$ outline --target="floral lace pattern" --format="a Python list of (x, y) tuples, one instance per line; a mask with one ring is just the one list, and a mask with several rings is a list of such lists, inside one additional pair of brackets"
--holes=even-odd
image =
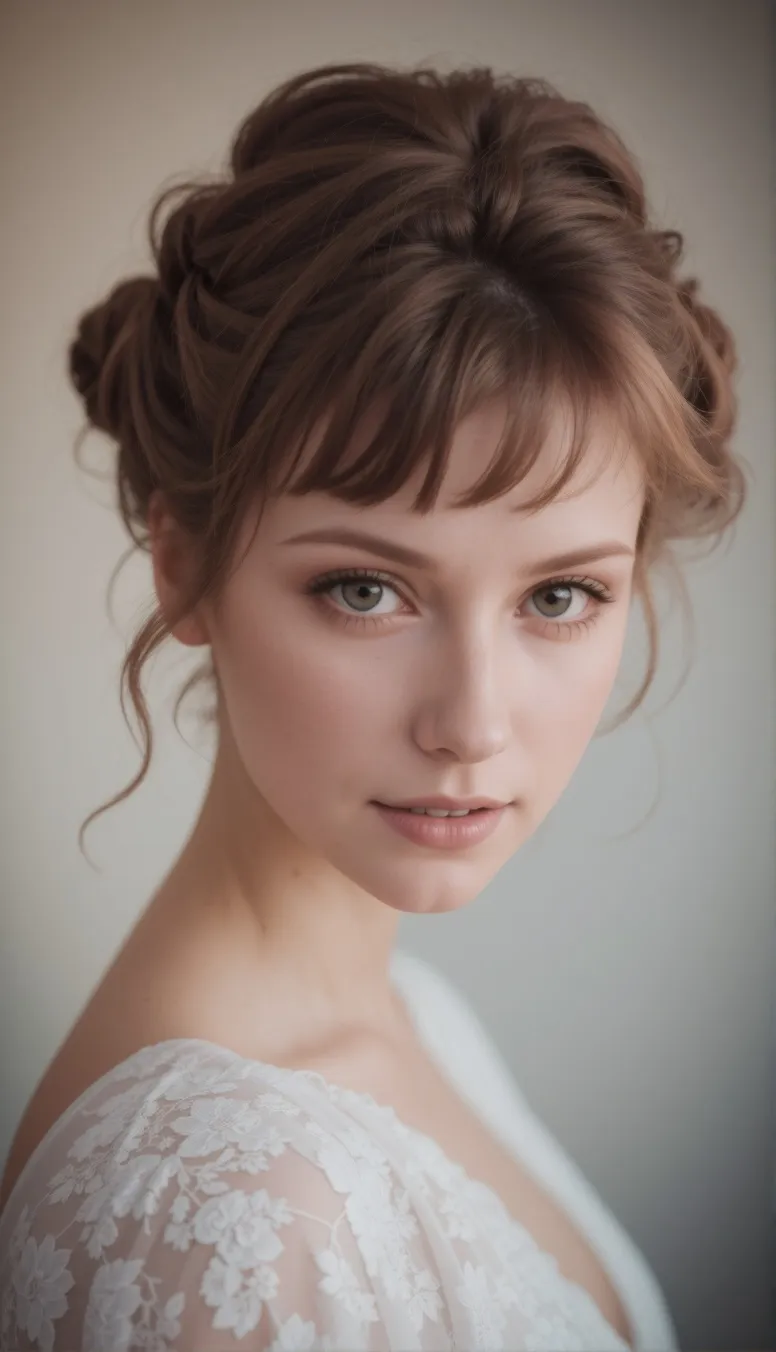
[(269, 1066), (197, 1039), (179, 1038), (144, 1048), (105, 1074), (63, 1114), (31, 1158), (0, 1218), (0, 1349), (4, 1352), (118, 1352), (139, 1347), (154, 1352), (225, 1352), (239, 1348), (271, 1352), (375, 1352), (456, 1349), (518, 1352), (629, 1352), (586, 1291), (563, 1276), (554, 1257), (540, 1250), (530, 1233), (510, 1216), (497, 1194), (450, 1160), (433, 1139), (405, 1125), (369, 1095), (334, 1086), (317, 1072)]

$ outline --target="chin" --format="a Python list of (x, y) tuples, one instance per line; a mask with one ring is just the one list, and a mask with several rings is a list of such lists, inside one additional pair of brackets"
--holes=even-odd
[(476, 859), (474, 855), (442, 858), (431, 853), (422, 858), (409, 858), (387, 862), (384, 869), (377, 868), (374, 854), (363, 870), (359, 867), (342, 869), (368, 893), (396, 911), (410, 915), (425, 915), (452, 912), (461, 909), (476, 899), (507, 860), (500, 850), (498, 862)]

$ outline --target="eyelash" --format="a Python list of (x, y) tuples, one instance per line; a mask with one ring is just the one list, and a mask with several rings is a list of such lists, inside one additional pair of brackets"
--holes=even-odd
[[(548, 617), (532, 617), (542, 619), (549, 629), (560, 631), (569, 638), (590, 628), (600, 616), (603, 606), (614, 601), (615, 597), (603, 583), (588, 577), (573, 576), (552, 578), (534, 588), (530, 595), (555, 587), (570, 586), (585, 592), (597, 602), (593, 614), (573, 621), (553, 620)], [(404, 600), (401, 590), (390, 575), (378, 571), (356, 568), (343, 570), (333, 570), (313, 580), (306, 588), (308, 594), (322, 596), (331, 591), (335, 585), (351, 582), (366, 581), (388, 586)], [(355, 622), (360, 628), (366, 625), (378, 626), (392, 620), (395, 616), (374, 616), (343, 612), (336, 606), (333, 611), (327, 606), (330, 614), (346, 626)]]

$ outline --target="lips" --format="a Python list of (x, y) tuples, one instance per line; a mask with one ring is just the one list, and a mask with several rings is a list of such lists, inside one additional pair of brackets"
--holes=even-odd
[(473, 811), (481, 809), (490, 809), (497, 810), (510, 805), (509, 801), (486, 797), (454, 798), (444, 795), (431, 795), (397, 803), (378, 800), (381, 806), (402, 810), (410, 810), (414, 808), (433, 809), (440, 809), (446, 811)]
[(386, 824), (393, 830), (418, 846), (446, 850), (459, 850), (473, 847), (487, 839), (498, 827), (505, 815), (507, 805), (494, 809), (479, 810), (475, 809), (459, 816), (448, 815), (440, 816), (384, 804), (375, 800), (374, 804)]
[(415, 815), (426, 815), (441, 818), (450, 816), (457, 817), (472, 815), (479, 812), (487, 811), (488, 809), (482, 807), (474, 808), (457, 808), (459, 809), (413, 806), (409, 807), (386, 804), (379, 804), (392, 811), (401, 812), (409, 812)]

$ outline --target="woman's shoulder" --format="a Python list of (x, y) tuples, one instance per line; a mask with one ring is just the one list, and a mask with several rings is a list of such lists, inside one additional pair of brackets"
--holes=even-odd
[[(29, 1103), (17, 1134), (26, 1148), (23, 1165), (14, 1169), (14, 1185), (7, 1199), (9, 1203), (22, 1187), (39, 1186), (42, 1173), (86, 1148), (92, 1138), (91, 1125), (100, 1124), (99, 1138), (104, 1145), (110, 1141), (113, 1128), (123, 1131), (129, 1118), (149, 1122), (155, 1113), (163, 1112), (167, 1089), (190, 1095), (198, 1090), (206, 1096), (209, 1085), (216, 1086), (223, 1057), (218, 1056), (219, 1049), (197, 1039), (174, 1038), (135, 1048), (131, 1053), (86, 1057), (80, 1061), (61, 1049), (50, 1064)], [(1, 1215), (5, 1222), (6, 1204)]]
[(323, 1099), (298, 1072), (271, 1067), (197, 1038), (175, 1038), (137, 1051), (95, 1080), (60, 1116), (31, 1154), (0, 1216), (0, 1348), (153, 1346), (161, 1352), (169, 1345), (217, 1349), (263, 1324), (258, 1346), (269, 1346), (278, 1332), (262, 1305), (286, 1275), (286, 1318), (305, 1313), (293, 1303), (296, 1279), (308, 1284), (305, 1255), (314, 1251), (310, 1226), (320, 1237), (339, 1224), (344, 1203), (321, 1163), (321, 1152), (331, 1146), (321, 1121)]
[[(274, 1088), (273, 1108), (280, 1102), (280, 1079), (294, 1074), (258, 1061), (252, 1061), (219, 1044), (195, 1037), (173, 1037), (140, 1047), (119, 1060), (115, 1055), (106, 1069), (78, 1075), (85, 1088), (70, 1092), (66, 1107), (53, 1118), (30, 1153), (15, 1182), (12, 1196), (31, 1182), (33, 1174), (37, 1185), (45, 1170), (61, 1163), (68, 1178), (78, 1174), (77, 1164), (110, 1147), (112, 1163), (124, 1163), (141, 1132), (152, 1133), (164, 1122), (173, 1106), (201, 1107), (207, 1101), (262, 1104), (261, 1090)], [(186, 1131), (183, 1120), (178, 1116), (174, 1132), (165, 1132), (165, 1144), (185, 1151)]]
[[(152, 1094), (154, 1073), (161, 1074), (171, 1061), (178, 1066), (209, 1065), (211, 1072), (216, 1059), (230, 1054), (217, 1038), (208, 1043), (207, 1036), (170, 1036), (169, 1023), (180, 1024), (180, 1018), (166, 1019), (151, 1027), (142, 1013), (133, 1018), (132, 991), (114, 990), (106, 979), (55, 1053), (35, 1087), (19, 1121), (5, 1161), (0, 1188), (0, 1214), (29, 1162), (44, 1141), (52, 1148), (65, 1122), (77, 1110), (84, 1114), (108, 1092), (111, 1085), (135, 1081), (142, 1091)], [(427, 1005), (429, 997), (429, 983), (434, 981), (434, 970), (422, 960), (406, 952), (394, 952), (398, 982), (411, 984), (409, 995)], [(245, 1062), (253, 1067), (247, 1072), (255, 1081), (266, 1061)], [(115, 1016), (117, 1005), (124, 1011), (120, 1023)], [(437, 985), (443, 979), (437, 974)]]

